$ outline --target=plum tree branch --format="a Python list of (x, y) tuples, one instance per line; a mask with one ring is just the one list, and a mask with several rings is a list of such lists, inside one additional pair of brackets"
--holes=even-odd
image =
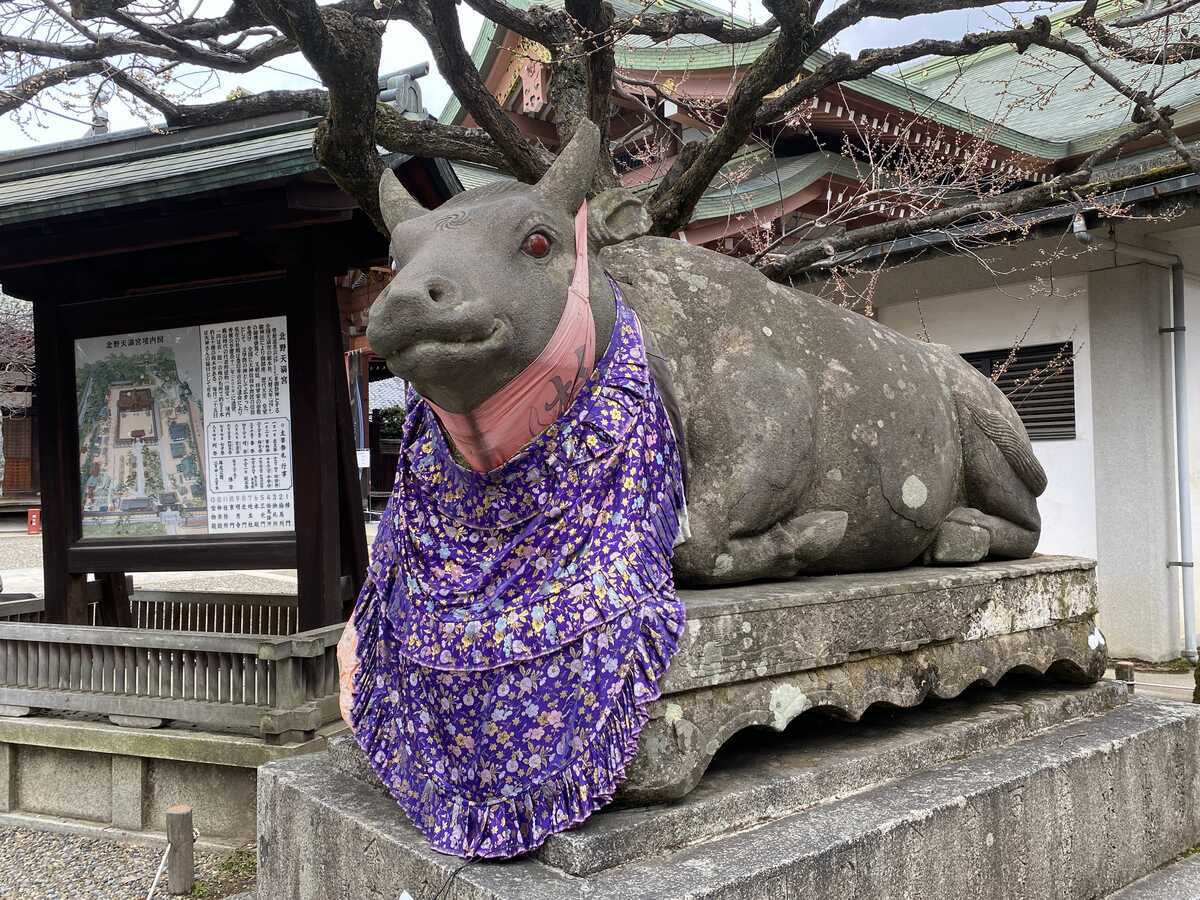
[(732, 44), (753, 42), (774, 33), (779, 27), (778, 21), (772, 16), (759, 25), (737, 26), (725, 18), (708, 15), (697, 10), (678, 10), (670, 13), (643, 12), (617, 21), (614, 26), (614, 31), (620, 34), (633, 34), (651, 37), (657, 43), (682, 35), (703, 35), (725, 44)]
[(32, 101), (41, 92), (49, 88), (102, 72), (107, 68), (107, 63), (101, 60), (73, 63), (40, 72), (25, 79), (12, 87), (0, 89), (0, 115), (13, 111)]

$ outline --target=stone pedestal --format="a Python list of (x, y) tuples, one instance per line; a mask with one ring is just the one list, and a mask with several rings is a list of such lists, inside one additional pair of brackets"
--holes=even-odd
[(753, 725), (783, 730), (798, 714), (815, 707), (854, 720), (874, 702), (913, 707), (931, 694), (949, 699), (976, 681), (992, 684), (1012, 669), (1022, 668), (1085, 684), (1101, 678), (1107, 661), (1104, 638), (1096, 628), (1095, 563), (1090, 560), (1059, 556), (961, 567), (917, 567), (892, 572), (826, 577), (681, 593), (689, 613), (687, 630), (641, 739), (641, 750), (622, 792), (629, 802), (655, 802), (683, 796), (697, 784), (713, 756), (732, 735)]
[[(432, 851), (367, 768), (352, 742), (334, 740), (328, 753), (265, 766), (259, 778), (259, 899), (411, 894), (415, 898), (581, 898), (957, 896), (1095, 897), (1119, 888), (1197, 842), (1200, 832), (1200, 780), (1193, 749), (1200, 732), (1200, 708), (1136, 700), (1118, 683), (1093, 684), (1105, 670), (1104, 640), (1094, 626), (1094, 577), (1089, 560), (1041, 558), (956, 569), (925, 569), (688, 593), (689, 629), (654, 710), (622, 801), (572, 831), (552, 836), (534, 856), (506, 863), (462, 863)], [(1014, 669), (1028, 680), (989, 688)], [(908, 710), (929, 696), (951, 698), (966, 695)]]

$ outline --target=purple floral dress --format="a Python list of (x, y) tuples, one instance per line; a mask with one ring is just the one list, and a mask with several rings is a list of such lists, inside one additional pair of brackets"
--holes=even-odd
[(457, 464), (429, 406), (411, 391), (395, 487), (376, 539), (368, 579), (352, 615), (358, 661), (351, 712), (356, 738), (379, 777), (435, 849), (458, 856), (506, 858), (535, 849), (550, 835), (581, 822), (611, 799), (637, 749), (638, 738), (684, 626), (684, 610), (674, 591), (670, 561), (683, 502), (679, 457), (670, 424), (648, 368), (639, 326), (614, 285), (618, 316), (609, 347), (568, 411), (509, 462), (484, 475)]

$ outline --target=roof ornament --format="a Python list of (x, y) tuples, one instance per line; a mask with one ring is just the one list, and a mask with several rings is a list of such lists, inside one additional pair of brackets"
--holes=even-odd
[(109, 116), (106, 110), (99, 106), (94, 106), (92, 110), (92, 119), (89, 131), (87, 136), (95, 136), (108, 134), (110, 130), (109, 120)]
[(380, 101), (391, 102), (404, 117), (421, 121), (430, 117), (423, 105), (420, 87), (417, 80), (429, 73), (429, 62), (423, 62), (379, 77)]

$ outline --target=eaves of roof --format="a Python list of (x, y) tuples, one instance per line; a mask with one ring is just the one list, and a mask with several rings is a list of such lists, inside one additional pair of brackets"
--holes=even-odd
[(1161, 200), (1167, 197), (1200, 193), (1200, 175), (1189, 170), (1178, 175), (1151, 181), (1143, 181), (1093, 195), (1082, 202), (1066, 203), (1042, 208), (1013, 216), (1003, 224), (987, 221), (948, 229), (925, 232), (843, 253), (817, 264), (820, 268), (886, 258), (892, 263), (901, 263), (926, 250), (949, 247), (953, 250), (956, 243), (976, 239), (988, 239), (1004, 233), (1017, 233), (1027, 236), (1033, 230), (1073, 218), (1076, 214), (1121, 207), (1132, 207)]
[(243, 133), (240, 139), (206, 139), (192, 143), (182, 142), (160, 151), (143, 150), (127, 154), (110, 154), (94, 161), (69, 163), (25, 174), (17, 172), (0, 179), (0, 226), (221, 189), (253, 182), (301, 174), (319, 169), (311, 148), (315, 129), (309, 120), (300, 128), (266, 129), (267, 134)]
[[(837, 154), (820, 152), (772, 160), (769, 151), (761, 149), (740, 154), (726, 164), (721, 170), (731, 177), (722, 185), (720, 176), (698, 202), (691, 218), (690, 223), (742, 215), (777, 204), (825, 178), (835, 175), (855, 182), (862, 176), (850, 160)], [(491, 168), (469, 163), (454, 162), (454, 169), (465, 190), (512, 178)], [(643, 196), (652, 193), (662, 179), (656, 178), (637, 186), (633, 193)], [(750, 174), (739, 177), (733, 174), (741, 170), (750, 170)]]

